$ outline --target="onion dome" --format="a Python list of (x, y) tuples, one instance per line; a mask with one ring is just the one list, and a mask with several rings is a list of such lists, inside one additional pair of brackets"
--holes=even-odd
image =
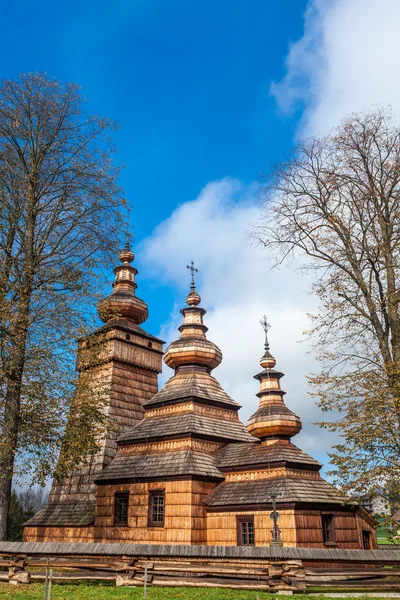
[(247, 430), (254, 436), (260, 439), (276, 438), (287, 439), (297, 434), (301, 431), (302, 425), (300, 418), (291, 411), (285, 404), (283, 398), (285, 393), (280, 387), (280, 380), (284, 375), (280, 372), (275, 370), (276, 361), (270, 352), (267, 334), (270, 327), (265, 316), (261, 322), (265, 332), (265, 352), (260, 361), (263, 371), (255, 375), (255, 379), (259, 380), (260, 384), (260, 390), (257, 395), (259, 399), (259, 408), (249, 419), (247, 425)]
[(134, 259), (134, 255), (127, 242), (125, 248), (121, 250), (118, 257), (122, 264), (117, 266), (114, 270), (116, 278), (113, 284), (113, 291), (111, 295), (101, 300), (97, 306), (98, 313), (102, 321), (106, 323), (113, 320), (117, 320), (121, 318), (133, 320), (137, 325), (143, 323), (148, 318), (148, 308), (146, 303), (137, 297), (135, 293), (137, 286), (135, 282), (135, 276), (138, 272), (136, 268), (131, 265)]
[(208, 340), (205, 335), (208, 329), (203, 322), (203, 317), (206, 313), (206, 310), (200, 307), (201, 298), (195, 290), (194, 281), (194, 273), (197, 272), (192, 262), (188, 268), (191, 270), (192, 276), (191, 290), (186, 299), (187, 306), (180, 311), (184, 318), (182, 325), (179, 328), (181, 335), (179, 339), (171, 343), (167, 349), (164, 356), (164, 360), (167, 365), (174, 369), (185, 366), (195, 366), (204, 367), (209, 371), (217, 367), (222, 361), (222, 354), (219, 348), (212, 342)]

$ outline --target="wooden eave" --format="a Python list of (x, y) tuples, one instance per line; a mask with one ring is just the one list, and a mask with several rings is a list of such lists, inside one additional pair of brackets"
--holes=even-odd
[[(177, 440), (188, 439), (194, 439), (202, 441), (202, 440), (207, 441), (219, 443), (226, 445), (230, 442), (225, 438), (203, 434), (196, 433), (188, 432), (184, 433), (169, 435), (168, 434), (161, 436), (149, 436), (144, 439), (132, 440), (117, 440), (117, 446), (126, 446), (143, 445), (144, 443), (148, 443)], [(243, 444), (250, 443), (254, 443), (249, 441), (250, 442), (242, 441)], [(222, 472), (222, 468), (218, 467)]]
[(176, 405), (182, 404), (188, 402), (192, 402), (203, 405), (213, 406), (215, 407), (233, 411), (238, 412), (241, 407), (240, 405), (235, 405), (217, 401), (198, 396), (193, 395), (189, 396), (184, 396), (176, 398), (169, 400), (162, 400), (159, 402), (154, 402), (152, 398), (150, 403), (147, 402), (143, 405), (145, 410), (151, 410), (154, 408), (159, 408), (167, 406)]
[[(289, 509), (298, 510), (311, 510), (339, 512), (345, 512), (347, 511), (356, 512), (357, 506), (345, 504), (325, 503), (290, 502), (276, 502), (276, 510), (285, 510)], [(206, 512), (211, 513), (216, 512), (220, 513), (225, 512), (251, 512), (270, 511), (273, 507), (272, 503), (248, 504), (237, 504), (213, 506), (209, 506), (204, 502)]]
[(300, 470), (304, 470), (308, 471), (319, 472), (322, 466), (306, 463), (294, 462), (285, 460), (279, 461), (267, 461), (267, 459), (265, 463), (261, 463), (245, 464), (238, 466), (228, 466), (218, 467), (222, 472), (227, 473), (233, 473), (247, 471), (266, 471), (277, 468), (286, 467), (295, 469)]
[(172, 475), (166, 476), (158, 476), (130, 478), (125, 478), (95, 481), (94, 483), (98, 486), (103, 485), (117, 485), (128, 484), (143, 483), (151, 481), (152, 482), (175, 481), (194, 481), (216, 482), (220, 482), (221, 478), (216, 477), (212, 476), (198, 475)]

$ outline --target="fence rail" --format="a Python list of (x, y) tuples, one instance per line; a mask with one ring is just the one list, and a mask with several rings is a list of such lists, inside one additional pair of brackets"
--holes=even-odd
[(343, 588), (376, 591), (400, 590), (400, 549), (388, 550), (350, 550), (328, 549), (217, 546), (153, 545), (82, 543), (18, 543), (0, 542), (0, 579), (15, 584), (46, 580), (51, 590), (51, 581), (115, 581), (116, 585), (156, 586), (220, 587), (266, 591), (305, 591), (310, 588)]

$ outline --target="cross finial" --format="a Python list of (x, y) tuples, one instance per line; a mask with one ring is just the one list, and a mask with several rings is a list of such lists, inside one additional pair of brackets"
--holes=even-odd
[(265, 333), (265, 342), (264, 347), (266, 352), (269, 352), (268, 332), (271, 327), (270, 323), (268, 321), (266, 316), (264, 315), (260, 323)]
[(188, 266), (187, 264), (187, 267), (189, 270), (191, 274), (192, 279), (191, 280), (191, 290), (195, 290), (195, 278), (194, 280), (195, 274), (199, 271), (197, 270), (199, 269), (195, 268), (194, 263), (192, 260)]
[[(128, 228), (127, 229), (125, 233), (126, 240), (125, 247), (126, 250), (130, 250), (131, 244), (132, 243), (133, 243), (134, 236), (132, 232), (131, 234)], [(132, 230), (136, 227), (134, 225), (130, 225), (131, 228)]]

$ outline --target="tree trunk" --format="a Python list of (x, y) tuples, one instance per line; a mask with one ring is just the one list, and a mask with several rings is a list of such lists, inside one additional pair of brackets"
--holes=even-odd
[(7, 390), (5, 398), (4, 419), (1, 438), (0, 455), (0, 540), (6, 540), (7, 534), (7, 520), (11, 496), (15, 457), (17, 446), (20, 415), (21, 395), (22, 380), (24, 371), (26, 352), (26, 346), (33, 279), (33, 258), (35, 215), (33, 209), (34, 203), (30, 201), (27, 219), (27, 232), (25, 242), (25, 252), (26, 258), (22, 292), (20, 301), (19, 314), (16, 320), (13, 335), (13, 348), (7, 380)]
[(7, 519), (11, 496), (12, 480), (18, 432), (18, 427), (20, 408), (20, 394), (22, 375), (22, 364), (9, 380), (5, 401), (4, 420), (1, 443), (2, 445), (0, 456), (0, 540), (6, 540), (7, 532)]

